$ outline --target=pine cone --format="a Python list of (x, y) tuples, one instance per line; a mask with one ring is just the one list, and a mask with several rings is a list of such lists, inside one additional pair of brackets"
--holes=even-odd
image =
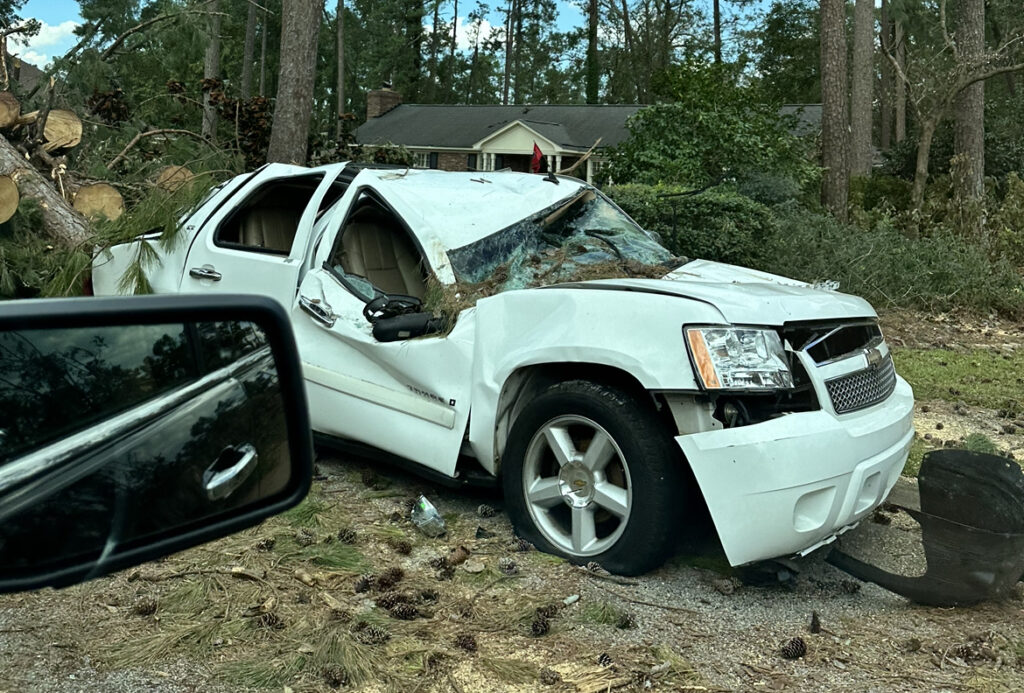
[(616, 623), (616, 627), (623, 630), (636, 628), (636, 622), (632, 614), (623, 611), (619, 616)]
[(798, 636), (788, 641), (781, 649), (782, 656), (787, 659), (797, 659), (807, 655), (807, 648), (806, 644), (802, 638)]
[(556, 604), (549, 604), (536, 608), (536, 616), (548, 619), (554, 618), (559, 612), (559, 606)]
[(259, 551), (267, 552), (272, 550), (276, 544), (276, 539), (273, 537), (268, 537), (261, 539), (255, 544), (255, 548)]
[(157, 600), (150, 596), (141, 596), (136, 599), (132, 607), (132, 612), (137, 615), (144, 616), (148, 616), (154, 614), (158, 607)]
[(531, 632), (533, 636), (538, 637), (545, 635), (549, 632), (550, 628), (549, 620), (543, 616), (537, 615), (531, 625)]
[(519, 569), (515, 561), (507, 557), (501, 557), (498, 562), (498, 570), (505, 575), (510, 576), (518, 574)]
[(413, 548), (411, 543), (406, 540), (396, 540), (391, 543), (392, 548), (400, 555), (409, 555), (412, 551)]
[(369, 487), (373, 487), (377, 481), (377, 474), (371, 469), (364, 469), (361, 473), (361, 480), (363, 484)]
[(399, 603), (389, 610), (390, 615), (394, 618), (402, 620), (413, 620), (420, 616), (420, 612), (416, 607), (407, 603)]
[(382, 627), (370, 625), (367, 625), (356, 632), (356, 639), (365, 644), (373, 645), (386, 643), (391, 637), (389, 632)]
[(512, 550), (516, 552), (528, 552), (534, 550), (534, 545), (528, 541), (518, 537), (514, 537), (512, 544)]
[(483, 539), (494, 538), (495, 534), (481, 526), (478, 526), (475, 533), (475, 538), (479, 540), (479, 539)]
[(347, 685), (349, 681), (347, 673), (343, 668), (335, 665), (329, 665), (323, 668), (322, 675), (325, 683), (332, 688), (338, 688), (342, 686)]
[(477, 511), (478, 516), (482, 518), (490, 518), (494, 517), (496, 513), (495, 509), (491, 506), (486, 504), (482, 504), (478, 506)]
[(445, 568), (449, 566), (447, 558), (441, 556), (432, 558), (428, 561), (428, 565), (435, 570), (439, 570)]
[(376, 599), (376, 605), (381, 608), (390, 610), (400, 603), (405, 603), (409, 602), (409, 597), (405, 594), (397, 592), (389, 592), (382, 595)]
[(404, 571), (399, 567), (393, 567), (384, 571), (376, 580), (374, 586), (376, 590), (381, 591), (388, 590), (404, 578)]
[(256, 622), (261, 627), (272, 630), (278, 630), (283, 629), (285, 625), (281, 618), (275, 612), (266, 612), (257, 617)]
[(426, 603), (434, 603), (438, 600), (440, 595), (437, 590), (429, 589), (425, 589), (420, 592), (419, 597), (420, 601)]
[(611, 574), (605, 568), (595, 561), (592, 561), (587, 563), (585, 567), (587, 571), (592, 573), (596, 575), (604, 576), (608, 576)]
[(470, 550), (463, 546), (459, 546), (451, 551), (447, 559), (448, 565), (453, 566), (459, 565), (467, 560), (471, 554)]
[(357, 531), (350, 527), (340, 529), (337, 535), (338, 542), (349, 545), (355, 544), (357, 540)]
[(967, 644), (959, 644), (951, 648), (951, 655), (966, 662), (972, 660), (973, 653), (972, 648)]
[(602, 653), (597, 660), (598, 665), (602, 667), (610, 667), (613, 663), (612, 658), (606, 653)]
[(402, 502), (402, 506), (407, 514), (411, 514), (412, 512), (418, 504), (418, 498), (405, 498)]
[(475, 637), (469, 633), (464, 633), (457, 636), (454, 643), (456, 647), (458, 647), (468, 652), (476, 652), (478, 647)]
[(369, 591), (375, 579), (372, 574), (365, 574), (356, 579), (354, 586), (355, 593), (363, 593)]
[(295, 540), (298, 545), (302, 547), (307, 547), (315, 543), (316, 543), (316, 536), (311, 530), (303, 528), (299, 530), (295, 533)]
[(539, 675), (540, 681), (543, 685), (550, 686), (554, 685), (560, 682), (562, 679), (561, 675), (555, 670), (546, 667), (541, 669)]
[(818, 634), (822, 631), (819, 615), (817, 611), (812, 611), (809, 629), (812, 634)]
[(446, 566), (438, 570), (437, 571), (435, 576), (437, 580), (441, 581), (445, 581), (450, 580), (454, 577), (455, 571), (454, 567)]

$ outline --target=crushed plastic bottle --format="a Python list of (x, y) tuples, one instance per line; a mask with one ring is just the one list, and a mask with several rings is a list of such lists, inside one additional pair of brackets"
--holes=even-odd
[(411, 519), (415, 526), (426, 535), (432, 537), (437, 537), (443, 535), (446, 531), (446, 526), (444, 520), (435, 507), (425, 496), (421, 495), (418, 500), (411, 513)]

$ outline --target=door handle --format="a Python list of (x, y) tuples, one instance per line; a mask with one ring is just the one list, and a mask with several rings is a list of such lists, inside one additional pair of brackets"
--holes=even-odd
[(214, 281), (220, 281), (222, 277), (221, 273), (217, 272), (213, 267), (207, 266), (201, 267), (194, 267), (189, 270), (189, 275), (193, 278), (202, 280), (203, 279)]
[(238, 446), (229, 446), (222, 451), (215, 462), (203, 473), (203, 484), (208, 499), (212, 501), (225, 499), (241, 486), (256, 468), (258, 461), (258, 455), (256, 449), (250, 444), (246, 443)]
[(328, 328), (333, 327), (337, 318), (329, 306), (318, 299), (311, 299), (300, 295), (299, 302), (300, 307), (315, 320)]

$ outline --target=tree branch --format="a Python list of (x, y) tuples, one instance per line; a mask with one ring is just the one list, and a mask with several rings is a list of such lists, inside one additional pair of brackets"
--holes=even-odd
[(954, 97), (968, 87), (980, 81), (984, 81), (997, 76), (1017, 72), (1024, 71), (1024, 63), (1017, 63), (1019, 64), (1010, 65), (967, 76), (955, 85), (953, 93)]
[(944, 43), (951, 51), (956, 62), (960, 62), (959, 50), (956, 44), (953, 40), (948, 31), (946, 9), (946, 0), (940, 0), (939, 5), (940, 22)]
[[(100, 59), (105, 61), (112, 57), (116, 50), (122, 46), (129, 37), (157, 23), (187, 15), (200, 14), (223, 14), (221, 13), (213, 13), (197, 9), (189, 9), (178, 12), (160, 14), (150, 19), (140, 23), (130, 28), (115, 38), (111, 44), (100, 54)], [(213, 0), (206, 0), (197, 7), (208, 5)]]
[(130, 150), (134, 148), (142, 139), (153, 136), (169, 134), (177, 134), (189, 136), (199, 140), (207, 144), (216, 151), (217, 147), (199, 134), (188, 130), (180, 129), (156, 129), (136, 134), (132, 139), (118, 155), (107, 164), (107, 169), (113, 169), (117, 163), (123, 160)]

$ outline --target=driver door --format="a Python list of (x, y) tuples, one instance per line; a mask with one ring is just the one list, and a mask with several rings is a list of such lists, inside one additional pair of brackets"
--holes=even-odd
[[(360, 186), (358, 177), (347, 194), (347, 204), (335, 214), (316, 252), (314, 266), (303, 279), (291, 314), (306, 380), (313, 430), (364, 443), (453, 477), (469, 415), (470, 371), (473, 343), (472, 324), (465, 320), (449, 333), (381, 343), (373, 337), (371, 322), (363, 314), (367, 302), (382, 293), (372, 280), (415, 296), (422, 293), (432, 271), (409, 228), (368, 185)], [(375, 211), (367, 213), (367, 198), (373, 199)], [(413, 270), (423, 273), (417, 280)]]

